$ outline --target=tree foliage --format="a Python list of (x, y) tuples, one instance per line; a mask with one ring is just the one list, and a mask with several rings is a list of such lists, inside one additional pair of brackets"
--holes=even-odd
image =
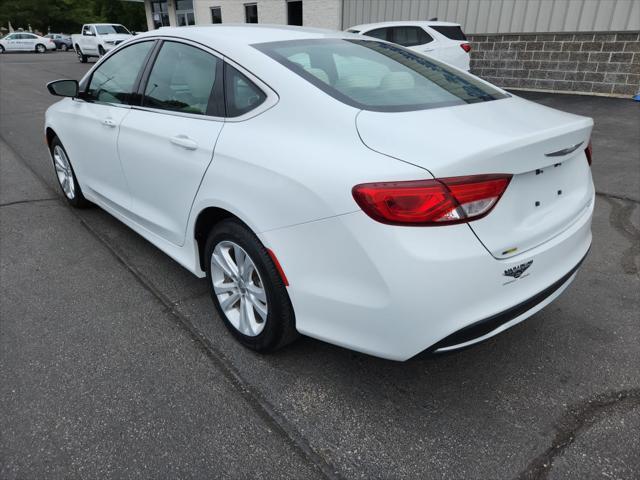
[(131, 30), (136, 31), (142, 31), (147, 30), (144, 3), (115, 0), (0, 0), (0, 27), (8, 28), (9, 21), (14, 29), (22, 28), (26, 30), (29, 25), (34, 29), (44, 33), (50, 32), (79, 33), (81, 28), (82, 24), (104, 22), (121, 23)]

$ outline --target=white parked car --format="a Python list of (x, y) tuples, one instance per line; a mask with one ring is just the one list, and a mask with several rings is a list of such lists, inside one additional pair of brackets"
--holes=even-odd
[(470, 57), (471, 45), (468, 41), (460, 25), (456, 23), (437, 21), (398, 21), (394, 22), (385, 22), (354, 26), (346, 30), (351, 33), (355, 33), (389, 41), (403, 46), (417, 52), (445, 62), (466, 71), (470, 70)]
[(594, 191), (590, 168), (591, 119), (559, 111), (518, 98), (478, 78), (388, 42), (338, 32), (259, 26), (221, 26), (167, 28), (142, 34), (103, 57), (80, 82), (64, 79), (47, 85), (51, 93), (66, 97), (48, 109), (44, 128), (58, 180), (69, 203), (78, 208), (94, 202), (136, 231), (197, 276), (207, 277), (215, 307), (227, 327), (244, 345), (259, 351), (274, 350), (302, 334), (384, 358), (405, 360), (424, 350), (447, 351), (482, 341), (524, 320), (552, 301), (570, 284), (590, 246)]
[(13, 32), (0, 39), (0, 53), (4, 53), (6, 51), (29, 51), (39, 53), (45, 53), (50, 50), (56, 50), (56, 45), (52, 40), (29, 32)]
[(82, 33), (72, 35), (72, 43), (78, 57), (82, 63), (86, 63), (89, 57), (100, 57), (121, 43), (133, 37), (133, 34), (122, 25), (118, 24), (85, 24), (82, 28)]

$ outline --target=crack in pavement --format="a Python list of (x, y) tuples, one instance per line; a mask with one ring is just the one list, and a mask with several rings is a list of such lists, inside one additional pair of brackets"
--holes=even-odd
[(557, 433), (548, 449), (530, 462), (526, 469), (517, 476), (516, 480), (543, 480), (547, 478), (553, 466), (555, 459), (563, 453), (575, 440), (578, 434), (595, 423), (600, 413), (607, 411), (613, 407), (623, 406), (626, 411), (640, 406), (640, 389), (631, 389), (600, 394), (584, 401), (570, 406), (557, 423), (556, 428)]
[[(274, 406), (255, 388), (245, 379), (225, 354), (194, 326), (192, 322), (177, 309), (177, 305), (158, 289), (136, 266), (129, 262), (126, 256), (106, 239), (76, 211), (63, 202), (62, 197), (58, 197), (60, 204), (65, 206), (88, 232), (108, 250), (115, 258), (156, 300), (162, 304), (166, 312), (172, 316), (177, 324), (183, 328), (190, 336), (194, 340), (194, 344), (204, 353), (268, 427), (281, 436), (286, 443), (303, 459), (310, 463), (325, 479), (338, 480), (343, 478), (335, 467), (313, 449), (305, 437), (298, 432), (294, 425), (278, 412)], [(51, 187), (0, 134), (0, 141), (3, 141), (21, 163), (44, 185), (47, 190), (52, 191)]]
[(0, 204), (0, 208), (2, 207), (6, 207), (16, 205), (34, 203), (50, 201), (56, 201), (60, 200), (57, 197), (53, 198), (48, 198), (36, 199), (22, 200), (9, 202)]
[(596, 195), (602, 197), (606, 199), (615, 199), (630, 202), (636, 203), (636, 204), (640, 203), (640, 200), (630, 197), (629, 196), (613, 194), (604, 192), (596, 191)]
[(609, 221), (614, 228), (630, 242), (630, 247), (622, 252), (621, 263), (624, 273), (632, 275), (637, 275), (639, 274), (636, 258), (640, 256), (640, 230), (634, 226), (631, 220), (631, 216), (637, 205), (633, 203), (623, 204), (618, 200), (606, 197), (604, 197), (605, 201), (611, 206)]

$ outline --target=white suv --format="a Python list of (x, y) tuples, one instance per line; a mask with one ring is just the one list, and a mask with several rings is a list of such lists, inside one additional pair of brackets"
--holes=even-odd
[(448, 22), (434, 21), (400, 21), (396, 22), (385, 22), (359, 25), (351, 27), (346, 31), (389, 41), (401, 45), (419, 53), (424, 54), (452, 65), (466, 71), (470, 70), (470, 54), (471, 46), (461, 28), (460, 24)]

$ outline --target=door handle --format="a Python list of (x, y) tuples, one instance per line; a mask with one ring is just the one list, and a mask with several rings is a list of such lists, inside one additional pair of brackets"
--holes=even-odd
[(102, 120), (102, 124), (108, 127), (110, 127), (112, 128), (116, 126), (116, 122), (111, 118), (106, 118)]
[(197, 142), (185, 135), (178, 135), (170, 138), (170, 142), (175, 145), (188, 150), (197, 150), (198, 146)]

